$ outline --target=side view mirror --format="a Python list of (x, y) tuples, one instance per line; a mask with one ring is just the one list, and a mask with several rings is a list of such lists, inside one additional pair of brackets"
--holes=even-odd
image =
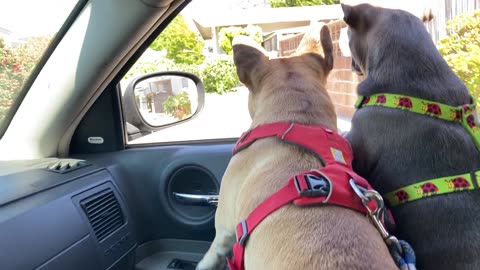
[(139, 76), (132, 80), (126, 88), (123, 97), (124, 116), (127, 123), (127, 132), (131, 140), (171, 126), (193, 119), (202, 111), (204, 104), (204, 88), (203, 84), (199, 78), (191, 73), (181, 72), (172, 72), (154, 72)]

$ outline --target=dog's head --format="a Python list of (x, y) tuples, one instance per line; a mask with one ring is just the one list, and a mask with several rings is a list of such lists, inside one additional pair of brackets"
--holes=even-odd
[[(422, 41), (428, 35), (426, 30), (422, 23), (428, 22), (433, 19), (432, 9), (426, 8), (421, 16), (416, 16), (406, 11), (398, 9), (391, 9), (374, 6), (367, 4), (361, 4), (353, 6), (341, 4), (344, 15), (344, 20), (348, 26), (349, 45), (352, 57), (352, 70), (361, 75), (365, 75), (368, 73), (370, 61), (374, 60), (381, 61), (380, 57), (387, 53), (376, 50), (376, 47), (381, 47), (384, 40), (395, 40), (399, 46), (394, 47), (401, 48), (402, 42), (410, 42), (418, 38)], [(388, 49), (389, 45), (384, 45), (382, 49)]]
[[(310, 98), (315, 94), (329, 100), (325, 87), (327, 77), (333, 66), (333, 47), (329, 30), (326, 25), (318, 25), (305, 34), (296, 52), (293, 56), (270, 59), (263, 48), (251, 39), (245, 36), (236, 36), (232, 42), (234, 62), (236, 66), (239, 79), (249, 90), (249, 111), (253, 120), (257, 114), (274, 113), (274, 110), (281, 108), (285, 109), (296, 105), (295, 110), (304, 111), (314, 108), (317, 97)], [(292, 101), (302, 99), (299, 104), (292, 105)]]

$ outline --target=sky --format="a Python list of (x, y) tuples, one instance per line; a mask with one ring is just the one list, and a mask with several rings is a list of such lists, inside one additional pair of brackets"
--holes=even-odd
[[(59, 30), (61, 26), (77, 2), (77, 0), (0, 0), (0, 27), (11, 31), (13, 36), (17, 38), (54, 33)], [(209, 7), (214, 6), (218, 9), (229, 8), (233, 6), (251, 6), (266, 0), (193, 0), (184, 10), (182, 14), (189, 16), (196, 11), (203, 8), (203, 4), (208, 2)]]
[(53, 33), (59, 30), (61, 26), (77, 2), (77, 0), (0, 0), (0, 27), (5, 28), (10, 31), (17, 37), (21, 37), (46, 34)]
[[(12, 31), (15, 36), (19, 37), (45, 34), (56, 32), (60, 27), (77, 2), (77, 0), (0, 0), (0, 27)], [(265, 5), (268, 0), (193, 0), (182, 12), (186, 17), (190, 17), (195, 12), (211, 12), (213, 6), (217, 10), (235, 8), (245, 8)], [(420, 9), (426, 3), (433, 0), (402, 0), (402, 5), (418, 6)], [(384, 6), (387, 2), (391, 5), (399, 1), (369, 0), (369, 2), (381, 2)], [(340, 2), (345, 2), (351, 4), (355, 4), (355, 2), (365, 2), (365, 0), (343, 0)]]

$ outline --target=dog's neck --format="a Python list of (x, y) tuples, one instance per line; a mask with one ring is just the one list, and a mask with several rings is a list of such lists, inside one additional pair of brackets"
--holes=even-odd
[[(257, 109), (252, 117), (252, 123), (251, 128), (267, 123), (280, 122), (293, 122), (308, 125), (319, 125), (333, 130), (337, 130), (335, 109), (325, 89), (299, 89), (294, 86), (274, 90), (276, 94), (265, 94), (262, 97), (253, 99), (261, 102), (262, 106), (256, 106)], [(280, 90), (285, 93), (279, 94)], [(262, 90), (261, 94), (267, 92)]]
[(415, 33), (413, 41), (412, 38), (399, 42), (397, 38), (385, 38), (380, 41), (381, 45), (369, 47), (368, 52), (367, 66), (368, 72), (367, 78), (359, 84), (358, 91), (360, 95), (367, 96), (383, 92), (384, 93), (404, 94), (453, 106), (457, 106), (470, 102), (470, 97), (467, 89), (461, 80), (457, 77), (437, 50), (430, 36), (420, 33)]

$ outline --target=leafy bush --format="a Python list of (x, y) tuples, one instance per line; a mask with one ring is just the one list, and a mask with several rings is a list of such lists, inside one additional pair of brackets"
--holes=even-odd
[(43, 36), (39, 37), (34, 37), (27, 40), (23, 44), (16, 48), (9, 48), (4, 45), (3, 39), (0, 43), (0, 123), (1, 123), (23, 86), (51, 40), (51, 36)]
[(235, 87), (240, 83), (236, 73), (236, 69), (231, 56), (217, 56), (215, 59), (207, 61), (201, 65), (176, 63), (160, 54), (154, 55), (142, 56), (122, 79), (127, 80), (137, 76), (146, 74), (151, 72), (168, 71), (180, 71), (192, 73), (200, 78), (204, 84), (206, 93), (213, 93), (222, 94), (228, 92), (235, 91)]
[(202, 69), (201, 65), (187, 64), (177, 64), (173, 66), (166, 70), (173, 71), (181, 71), (191, 73), (195, 75), (200, 78), (201, 76), (201, 69)]
[(0, 51), (0, 124), (3, 119), (8, 111), (19, 92), (26, 78), (21, 66), (14, 55), (11, 50), (5, 48), (1, 48)]
[(159, 51), (165, 49), (167, 52), (167, 58), (174, 60), (175, 63), (194, 64), (199, 64), (204, 61), (204, 56), (202, 55), (204, 44), (203, 40), (197, 38), (196, 33), (191, 31), (182, 15), (178, 15), (172, 21), (153, 42), (150, 46), (151, 49)]
[(191, 64), (175, 63), (173, 60), (166, 58), (166, 52), (158, 51), (153, 51), (152, 49), (148, 49), (144, 53), (130, 69), (127, 73), (122, 79), (126, 80), (142, 75), (153, 72), (170, 71), (182, 71), (191, 73), (200, 77), (201, 75), (201, 67), (195, 64)]
[(137, 61), (130, 69), (124, 77), (123, 79), (129, 79), (137, 76), (142, 75), (153, 72), (157, 72), (167, 70), (175, 70), (175, 64), (172, 60), (164, 58), (158, 58), (160, 59), (153, 60), (141, 61)]
[(439, 50), (455, 73), (461, 78), (469, 89), (473, 96), (477, 96), (477, 104), (480, 104), (480, 10), (478, 10), (473, 13), (460, 15), (456, 17), (447, 23), (447, 29), (449, 33), (449, 36), (441, 40), (438, 45)]
[(222, 94), (228, 92), (236, 91), (235, 87), (239, 84), (239, 80), (236, 72), (236, 68), (234, 64), (233, 60), (230, 56), (229, 58), (220, 58), (214, 59), (206, 63), (202, 70), (201, 77), (203, 83), (205, 87), (205, 93), (213, 93)]
[(222, 28), (219, 33), (219, 42), (220, 46), (225, 53), (229, 54), (233, 54), (232, 42), (234, 38), (239, 35), (243, 35), (248, 36), (252, 38), (257, 42), (261, 44), (263, 40), (262, 35), (262, 30), (259, 26), (249, 25), (244, 28), (231, 26), (231, 27)]
[(192, 114), (191, 107), (191, 102), (189, 98), (188, 94), (185, 90), (177, 95), (169, 96), (163, 103), (163, 109), (166, 113), (175, 117), (176, 118), (181, 120), (191, 115)]

